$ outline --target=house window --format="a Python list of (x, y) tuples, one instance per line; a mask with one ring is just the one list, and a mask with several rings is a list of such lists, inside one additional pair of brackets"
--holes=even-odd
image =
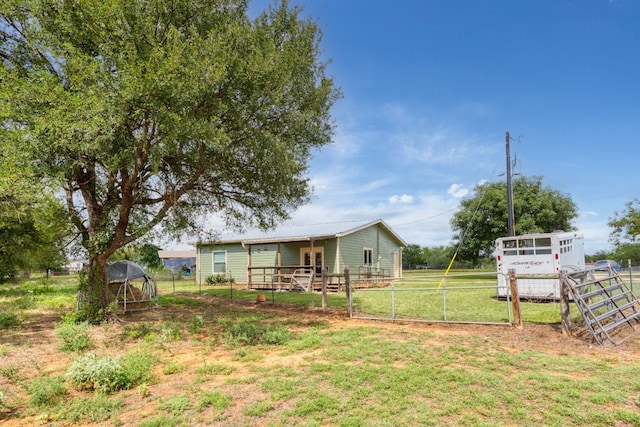
[(214, 251), (213, 254), (213, 273), (225, 273), (226, 271), (226, 252), (224, 251)]
[(372, 256), (373, 250), (369, 248), (364, 248), (363, 252), (364, 256), (364, 258), (363, 265), (368, 267), (372, 266)]

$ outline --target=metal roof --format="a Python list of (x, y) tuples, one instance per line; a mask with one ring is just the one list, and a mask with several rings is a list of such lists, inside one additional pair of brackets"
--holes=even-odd
[(185, 258), (196, 258), (196, 250), (189, 251), (169, 250), (158, 250), (158, 257), (162, 259)]
[(211, 244), (229, 243), (258, 244), (317, 240), (337, 238), (348, 235), (366, 228), (379, 224), (404, 246), (406, 246), (406, 242), (380, 218), (376, 220), (365, 220), (321, 223), (317, 224), (283, 224), (275, 230), (269, 231), (254, 230), (239, 234), (229, 233), (223, 233), (214, 241), (195, 243), (195, 246)]

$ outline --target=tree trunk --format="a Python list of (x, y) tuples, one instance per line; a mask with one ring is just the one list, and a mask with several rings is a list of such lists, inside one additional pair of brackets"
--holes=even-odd
[(98, 323), (104, 319), (106, 314), (106, 309), (110, 302), (107, 276), (106, 271), (106, 258), (100, 254), (91, 254), (89, 261), (89, 271), (85, 281), (81, 286), (81, 291), (79, 294), (79, 307), (85, 309), (87, 313), (87, 320), (92, 323)]

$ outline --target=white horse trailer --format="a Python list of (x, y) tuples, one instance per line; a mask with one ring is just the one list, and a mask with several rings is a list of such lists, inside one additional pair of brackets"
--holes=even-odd
[(585, 269), (584, 244), (584, 235), (573, 232), (541, 233), (499, 238), (495, 241), (495, 251), (497, 264), (498, 278), (497, 297), (506, 298), (509, 291), (508, 271), (514, 268), (517, 279), (519, 297), (540, 300), (560, 300), (560, 280), (559, 275), (561, 270), (576, 271)]

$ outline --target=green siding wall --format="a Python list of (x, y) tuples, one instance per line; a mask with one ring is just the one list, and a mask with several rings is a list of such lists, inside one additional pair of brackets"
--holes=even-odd
[(363, 253), (365, 248), (372, 249), (372, 267), (387, 270), (393, 273), (394, 263), (393, 253), (396, 252), (400, 253), (401, 247), (392, 234), (383, 227), (376, 225), (350, 234), (340, 238), (340, 271), (346, 267), (355, 269), (364, 265), (364, 255)]
[[(386, 273), (394, 274), (394, 253), (398, 254), (400, 260), (402, 247), (393, 234), (388, 232), (381, 224), (376, 224), (339, 238), (314, 241), (314, 249), (323, 248), (323, 265), (328, 268), (330, 273), (341, 273), (347, 266), (355, 272), (364, 265), (363, 249), (367, 248), (372, 250), (372, 268), (377, 269), (384, 269)], [(212, 274), (212, 252), (220, 250), (227, 252), (227, 273), (240, 283), (246, 283), (248, 279), (247, 271), (248, 261), (248, 251), (239, 243), (199, 246), (197, 250), (198, 256), (198, 280), (202, 283), (208, 275)], [(252, 267), (276, 267), (277, 263), (278, 243), (251, 245), (251, 261)], [(281, 266), (292, 266), (301, 264), (300, 253), (302, 248), (310, 248), (310, 242), (289, 242), (280, 244)], [(254, 269), (254, 274), (258, 273), (259, 269)], [(267, 270), (268, 274), (274, 270)]]
[(226, 252), (226, 272), (237, 281), (242, 282), (247, 281), (247, 250), (239, 243), (236, 244), (227, 244), (199, 246), (197, 250), (198, 262), (198, 266), (197, 279), (199, 283), (203, 283), (209, 275), (213, 274), (213, 251), (222, 251)]

